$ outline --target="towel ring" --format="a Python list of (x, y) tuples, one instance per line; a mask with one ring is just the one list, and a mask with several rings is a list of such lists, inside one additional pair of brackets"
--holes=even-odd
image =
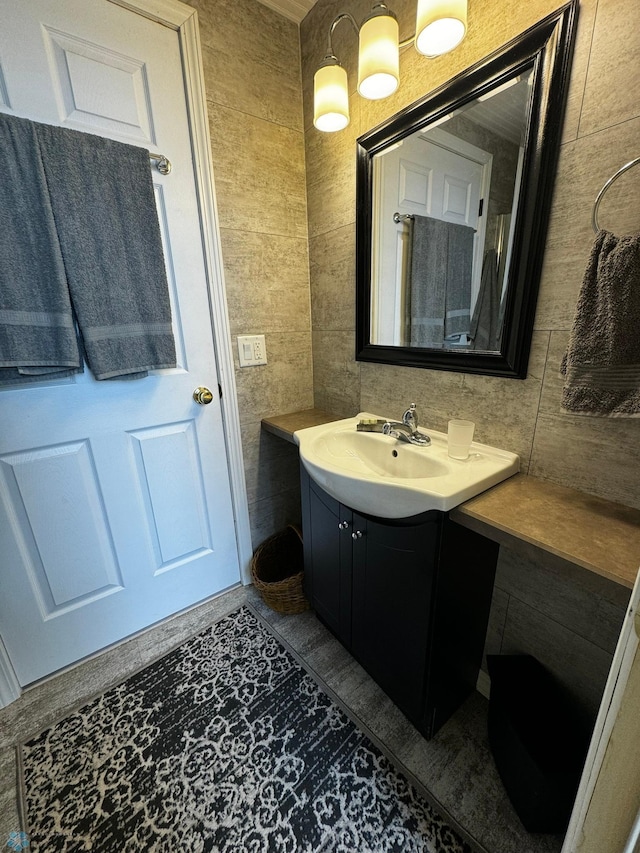
[(595, 233), (597, 233), (600, 229), (598, 223), (597, 215), (600, 203), (604, 195), (611, 185), (625, 172), (634, 166), (640, 163), (640, 157), (637, 157), (620, 168), (604, 185), (598, 194), (595, 201), (592, 216), (592, 226)]

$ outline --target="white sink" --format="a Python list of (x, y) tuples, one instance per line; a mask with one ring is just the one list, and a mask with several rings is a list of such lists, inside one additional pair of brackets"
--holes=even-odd
[(361, 412), (358, 416), (296, 431), (294, 435), (303, 465), (312, 479), (334, 498), (356, 511), (384, 518), (404, 518), (430, 510), (446, 511), (519, 472), (519, 455), (473, 441), (468, 460), (455, 460), (447, 455), (447, 434), (420, 428), (420, 432), (431, 437), (431, 445), (417, 446), (380, 433), (358, 432), (356, 426), (360, 420), (382, 416)]

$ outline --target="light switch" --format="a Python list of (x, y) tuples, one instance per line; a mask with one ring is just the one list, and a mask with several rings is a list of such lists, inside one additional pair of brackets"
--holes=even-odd
[(238, 350), (240, 367), (263, 365), (267, 363), (265, 339), (265, 335), (247, 335), (243, 336), (238, 336)]

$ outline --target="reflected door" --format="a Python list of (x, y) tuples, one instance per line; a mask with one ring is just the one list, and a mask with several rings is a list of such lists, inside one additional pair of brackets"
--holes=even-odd
[[(0, 390), (0, 632), (21, 685), (25, 685), (239, 582), (239, 566), (214, 351), (205, 263), (202, 249), (179, 36), (178, 32), (106, 0), (20, 0), (0, 0), (0, 110), (113, 138), (168, 155), (174, 167), (169, 177), (153, 172), (170, 291), (179, 366), (136, 381), (95, 381), (88, 372), (75, 378)], [(197, 405), (191, 394), (201, 384), (215, 391), (210, 405)]]
[(472, 307), (479, 289), (486, 224), (486, 205), (480, 202), (488, 196), (491, 174), (491, 155), (445, 132), (436, 130), (429, 131), (429, 138), (421, 134), (409, 137), (374, 160), (374, 197), (379, 203), (373, 214), (372, 301), (372, 344), (410, 346), (407, 307), (409, 295), (406, 287), (409, 229), (404, 221), (396, 222), (393, 214), (416, 214), (468, 226), (475, 229), (472, 292)]

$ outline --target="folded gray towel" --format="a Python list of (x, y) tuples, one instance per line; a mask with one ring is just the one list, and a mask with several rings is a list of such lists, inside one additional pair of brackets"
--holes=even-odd
[(36, 129), (71, 298), (80, 330), (88, 364), (97, 379), (143, 375), (150, 369), (176, 367), (176, 361), (167, 280), (147, 150), (98, 136), (38, 123)]
[(0, 162), (3, 174), (0, 183), (0, 385), (22, 384), (82, 372), (82, 361), (78, 347), (65, 271), (57, 235), (34, 125), (31, 121), (0, 113)]
[(565, 378), (561, 404), (564, 410), (571, 413), (616, 417), (640, 417), (640, 235), (619, 238), (602, 229), (596, 236), (584, 276), (568, 347), (561, 366), (561, 372)]
[(470, 302), (474, 231), (470, 227), (416, 215), (413, 220), (411, 242), (410, 308), (411, 328), (411, 345), (432, 348), (444, 348), (446, 338), (453, 339), (469, 332), (470, 322)]

